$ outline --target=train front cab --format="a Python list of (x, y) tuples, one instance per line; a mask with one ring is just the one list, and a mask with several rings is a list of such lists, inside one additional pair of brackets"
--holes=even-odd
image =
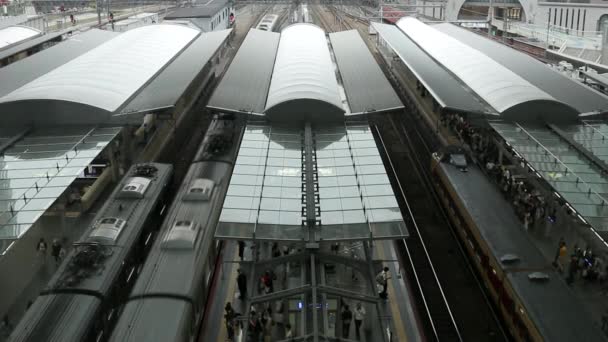
[(509, 328), (509, 333), (514, 340), (523, 342), (534, 341), (544, 341), (534, 324), (525, 313), (525, 309), (509, 283), (499, 261), (493, 255), (478, 230), (475, 222), (467, 211), (455, 190), (440, 166), (444, 159), (442, 153), (434, 153), (431, 159), (431, 169), (434, 187), (441, 201), (443, 208), (448, 215), (461, 241), (477, 271), (483, 280), (484, 285), (495, 307), (498, 308), (505, 324)]

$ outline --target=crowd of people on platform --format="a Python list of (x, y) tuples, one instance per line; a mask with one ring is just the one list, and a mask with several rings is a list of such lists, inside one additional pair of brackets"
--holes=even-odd
[[(288, 340), (295, 337), (295, 332), (289, 322), (289, 317), (287, 309), (287, 303), (283, 298), (249, 305), (247, 300), (252, 295), (248, 290), (248, 279), (246, 268), (238, 268), (237, 275), (238, 299), (233, 302), (227, 302), (224, 308), (224, 320), (228, 341), (237, 341), (237, 335), (242, 334), (246, 326), (247, 336), (243, 336), (243, 341), (254, 342), (262, 342), (269, 341), (278, 336), (283, 340)], [(341, 298), (339, 310), (340, 314), (341, 330), (336, 330), (337, 335), (341, 333), (343, 337), (348, 338), (351, 332), (351, 323), (354, 319), (355, 337), (360, 341), (362, 325), (366, 314), (365, 306), (359, 302), (355, 304), (353, 309)], [(252, 283), (258, 296), (269, 295), (275, 291), (275, 283), (277, 277), (274, 271), (269, 268), (262, 272), (257, 281)], [(383, 299), (388, 300), (388, 287), (389, 281), (392, 277), (388, 267), (383, 267), (375, 278), (378, 294)], [(275, 242), (270, 247), (270, 257), (275, 258), (288, 256), (293, 253), (297, 253), (298, 249), (282, 246)], [(239, 240), (237, 244), (239, 261), (245, 261), (245, 250), (247, 246), (245, 242)], [(260, 250), (253, 244), (251, 248), (251, 258), (259, 258)], [(340, 248), (340, 244), (335, 243), (330, 246), (330, 250), (336, 253)], [(279, 290), (286, 288), (287, 284), (279, 285)], [(243, 316), (249, 306), (249, 316)], [(283, 266), (288, 267), (289, 261)], [(357, 282), (357, 277), (352, 279)]]
[[(482, 166), (489, 178), (493, 180), (505, 196), (513, 205), (516, 214), (526, 230), (531, 230), (544, 224), (554, 224), (557, 220), (557, 210), (562, 207), (568, 215), (575, 214), (566, 206), (566, 202), (555, 200), (550, 203), (529, 183), (513, 174), (512, 168), (499, 162), (499, 147), (495, 145), (489, 133), (482, 128), (474, 127), (460, 114), (442, 114), (441, 122), (458, 135), (459, 139), (468, 145), (473, 156)], [(568, 249), (563, 237), (559, 242), (555, 258), (553, 264), (559, 272), (565, 273), (567, 282), (571, 284), (578, 279), (586, 281), (597, 281), (602, 285), (606, 279), (608, 268), (603, 259), (595, 255), (590, 247), (583, 249), (575, 245), (572, 253), (568, 254)], [(608, 295), (608, 288), (604, 291)]]

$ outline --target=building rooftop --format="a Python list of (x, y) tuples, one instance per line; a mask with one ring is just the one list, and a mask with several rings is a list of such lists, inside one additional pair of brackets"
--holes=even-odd
[(7, 48), (20, 43), (26, 40), (42, 35), (42, 32), (36, 29), (30, 27), (24, 26), (11, 26), (1, 29), (0, 30), (0, 50)]
[(548, 67), (541, 62), (530, 56), (504, 45), (452, 24), (436, 24), (432, 26), (442, 32), (481, 52), (507, 68), (527, 81), (560, 101), (575, 109), (580, 113), (608, 112), (608, 97)]
[(282, 31), (276, 57), (266, 104), (265, 113), (272, 121), (294, 121), (303, 120), (308, 116), (316, 116), (315, 120), (341, 120), (345, 111), (340, 97), (336, 75), (324, 31), (317, 26), (310, 24), (293, 24)]
[(577, 118), (577, 110), (558, 100), (513, 72), (507, 67), (499, 63), (485, 54), (438, 30), (414, 18), (406, 17), (398, 21), (397, 26), (424, 51), (432, 58), (469, 87), (481, 98), (505, 118), (519, 119), (540, 115), (539, 112), (549, 112), (553, 118)]
[[(231, 112), (264, 115), (271, 121), (293, 122), (306, 120), (343, 122), (346, 115), (364, 114), (404, 108), (402, 104), (356, 31), (351, 31), (334, 36), (330, 46), (323, 30), (311, 24), (296, 24), (288, 27), (281, 34), (251, 29), (225, 75), (214, 92), (208, 104), (209, 108)], [(344, 87), (346, 98), (341, 94), (340, 86)], [(344, 44), (340, 39), (348, 39), (348, 44)], [(339, 82), (338, 75), (341, 75), (342, 86)], [(348, 110), (352, 104), (354, 110)]]
[[(143, 111), (173, 106), (184, 91), (207, 63), (209, 59), (229, 36), (230, 30), (208, 33), (178, 25), (150, 25), (131, 30), (119, 35), (97, 30), (76, 36), (64, 42), (0, 70), (0, 77), (14, 81), (0, 85), (0, 107), (3, 113), (3, 122), (13, 125), (27, 125), (32, 122), (57, 124), (63, 122), (74, 124), (106, 123), (111, 120), (120, 121), (129, 119), (124, 114), (139, 113)], [(192, 57), (199, 53), (199, 58)]]

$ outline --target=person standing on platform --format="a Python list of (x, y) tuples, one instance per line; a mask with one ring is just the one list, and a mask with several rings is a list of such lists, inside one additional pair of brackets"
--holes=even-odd
[(241, 261), (245, 260), (244, 259), (245, 242), (240, 240), (238, 242), (238, 254)]
[(342, 324), (342, 332), (343, 338), (349, 338), (350, 326), (352, 319), (352, 311), (350, 310), (348, 305), (345, 305), (342, 312), (341, 316)]
[(382, 286), (382, 290), (380, 293), (380, 297), (384, 299), (387, 299), (387, 289), (388, 281), (391, 277), (388, 267), (384, 267), (382, 271), (376, 276), (376, 280), (378, 284)]
[(52, 245), (52, 249), (51, 254), (54, 258), (57, 266), (59, 265), (59, 260), (60, 262), (59, 256), (61, 248), (61, 244), (59, 240), (60, 239), (55, 238), (53, 241)]
[(226, 312), (224, 318), (225, 316), (225, 322), (227, 331), (228, 339), (231, 341), (235, 340), (234, 339), (234, 335), (235, 331), (234, 326), (234, 321), (236, 317), (236, 314), (232, 307), (230, 302), (227, 302), (225, 309)]
[(45, 263), (46, 259), (47, 244), (44, 238), (40, 238), (40, 239), (37, 245), (36, 249), (38, 253), (42, 258)]
[(237, 271), (238, 274), (237, 279), (237, 284), (239, 289), (240, 299), (245, 299), (247, 295), (247, 278), (245, 274), (239, 269)]
[(355, 323), (356, 335), (357, 340), (360, 340), (360, 328), (362, 324), (365, 317), (366, 312), (364, 306), (363, 308), (360, 302), (358, 302), (356, 308), (354, 312)]

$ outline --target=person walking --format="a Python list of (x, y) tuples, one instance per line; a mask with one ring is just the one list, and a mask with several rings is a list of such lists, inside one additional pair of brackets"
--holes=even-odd
[(55, 260), (55, 261), (58, 266), (60, 260), (59, 256), (61, 248), (62, 247), (60, 242), (59, 239), (55, 238), (53, 241), (52, 245), (51, 254)]
[(239, 269), (237, 271), (238, 274), (237, 279), (237, 283), (239, 290), (239, 299), (245, 299), (247, 296), (247, 278), (245, 274)]
[(362, 306), (360, 302), (358, 302), (354, 314), (355, 323), (356, 335), (357, 340), (360, 340), (360, 328), (362, 324), (365, 317), (366, 312), (364, 307)]
[(234, 339), (235, 327), (234, 321), (236, 317), (236, 314), (232, 307), (230, 302), (227, 302), (225, 309), (226, 312), (224, 316), (225, 318), (225, 322), (229, 341), (233, 341)]
[(241, 261), (245, 260), (244, 259), (245, 242), (240, 240), (238, 242), (238, 254)]
[(350, 310), (348, 305), (344, 305), (342, 313), (341, 315), (342, 325), (342, 332), (343, 338), (349, 338), (350, 326), (352, 319), (352, 311)]
[(378, 284), (382, 286), (382, 290), (379, 294), (381, 298), (386, 299), (387, 299), (387, 289), (388, 281), (391, 277), (388, 267), (384, 267), (382, 271), (376, 276), (376, 280)]

